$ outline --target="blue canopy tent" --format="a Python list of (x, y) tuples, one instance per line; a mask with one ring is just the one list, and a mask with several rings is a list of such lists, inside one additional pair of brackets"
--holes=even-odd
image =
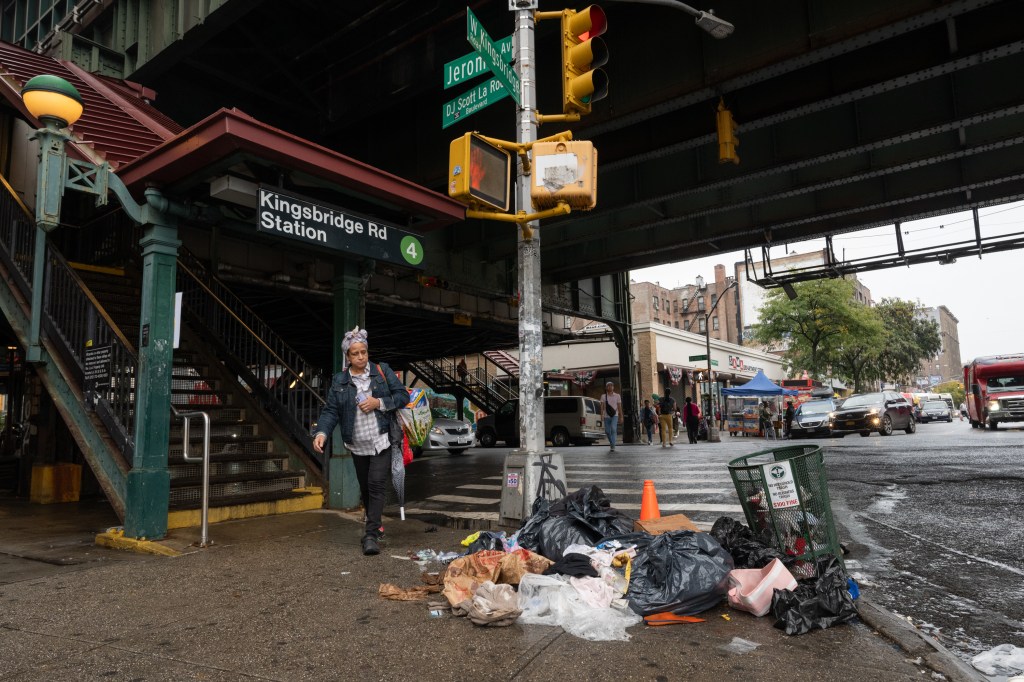
[(798, 390), (786, 389), (774, 383), (764, 375), (763, 371), (758, 370), (757, 374), (748, 382), (741, 386), (722, 389), (722, 393), (727, 396), (738, 397), (773, 396), (794, 396), (798, 394)]
[[(784, 388), (774, 383), (764, 375), (763, 371), (759, 370), (755, 376), (747, 383), (741, 386), (723, 389), (721, 393), (728, 398), (743, 398), (792, 396), (797, 395), (798, 391)], [(748, 405), (745, 410), (742, 405), (736, 405), (739, 411), (729, 410), (729, 434), (741, 433), (754, 435), (760, 433), (760, 428), (757, 418), (756, 410)], [(779, 409), (777, 405), (773, 412), (778, 415)], [(740, 403), (747, 402), (740, 399)]]

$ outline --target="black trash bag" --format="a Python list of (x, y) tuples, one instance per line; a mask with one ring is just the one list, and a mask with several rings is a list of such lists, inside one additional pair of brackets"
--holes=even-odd
[(720, 602), (728, 591), (728, 574), (734, 567), (732, 556), (709, 534), (690, 531), (671, 531), (655, 536), (636, 534), (614, 538), (625, 544), (637, 544), (637, 556), (633, 561), (629, 587), (626, 596), (633, 611), (643, 616), (668, 611), (681, 615), (694, 615), (710, 609)]
[(633, 529), (634, 519), (613, 508), (601, 489), (594, 485), (579, 490), (558, 500), (552, 501), (541, 498), (535, 500), (532, 515), (525, 521), (518, 534), (518, 545), (555, 561), (561, 559), (565, 548), (573, 544), (593, 546), (605, 536), (625, 534)]
[(467, 555), (486, 550), (504, 550), (503, 539), (505, 534), (503, 532), (481, 531), (475, 541), (469, 545), (465, 554)]
[(787, 555), (755, 537), (754, 533), (745, 525), (728, 517), (721, 517), (713, 524), (710, 534), (732, 555), (736, 568), (761, 568), (768, 565), (773, 560), (777, 558), (785, 565), (789, 566), (795, 561), (795, 557)]
[(776, 620), (774, 626), (785, 631), (787, 635), (803, 634), (817, 628), (823, 629), (846, 622), (857, 616), (856, 605), (848, 589), (847, 574), (836, 557), (830, 556), (817, 560), (817, 578), (800, 581), (796, 590), (774, 590), (770, 612)]

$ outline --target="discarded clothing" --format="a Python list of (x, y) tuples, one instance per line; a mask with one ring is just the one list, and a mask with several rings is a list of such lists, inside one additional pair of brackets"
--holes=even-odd
[(530, 573), (540, 574), (545, 572), (552, 564), (551, 560), (525, 549), (520, 548), (507, 554), (501, 558), (499, 565), (499, 582), (511, 585), (518, 585), (523, 575)]
[(521, 614), (518, 604), (517, 596), (511, 585), (504, 584), (500, 585), (487, 581), (481, 584), (472, 598), (452, 607), (452, 614), (458, 616), (465, 616), (476, 625), (498, 627), (511, 625)]
[(576, 577), (598, 577), (599, 573), (593, 566), (589, 557), (583, 554), (567, 554), (556, 561), (543, 572), (544, 575), (561, 574)]
[(569, 582), (579, 594), (584, 603), (595, 608), (608, 608), (611, 604), (621, 593), (617, 594), (611, 585), (598, 577), (570, 577)]

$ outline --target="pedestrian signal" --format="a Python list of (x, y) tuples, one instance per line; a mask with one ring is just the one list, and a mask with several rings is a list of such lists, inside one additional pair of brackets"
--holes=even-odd
[(509, 207), (512, 156), (510, 152), (489, 142), (479, 134), (471, 132), (453, 140), (450, 145), (450, 155), (448, 193), (450, 197), (473, 208), (487, 207), (501, 211), (507, 211)]

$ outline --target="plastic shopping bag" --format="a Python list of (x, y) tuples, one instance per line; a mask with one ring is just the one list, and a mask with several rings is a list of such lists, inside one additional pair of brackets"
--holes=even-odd
[(408, 390), (410, 398), (407, 405), (397, 410), (400, 422), (411, 446), (421, 446), (426, 440), (432, 426), (432, 416), (425, 389), (413, 388)]

